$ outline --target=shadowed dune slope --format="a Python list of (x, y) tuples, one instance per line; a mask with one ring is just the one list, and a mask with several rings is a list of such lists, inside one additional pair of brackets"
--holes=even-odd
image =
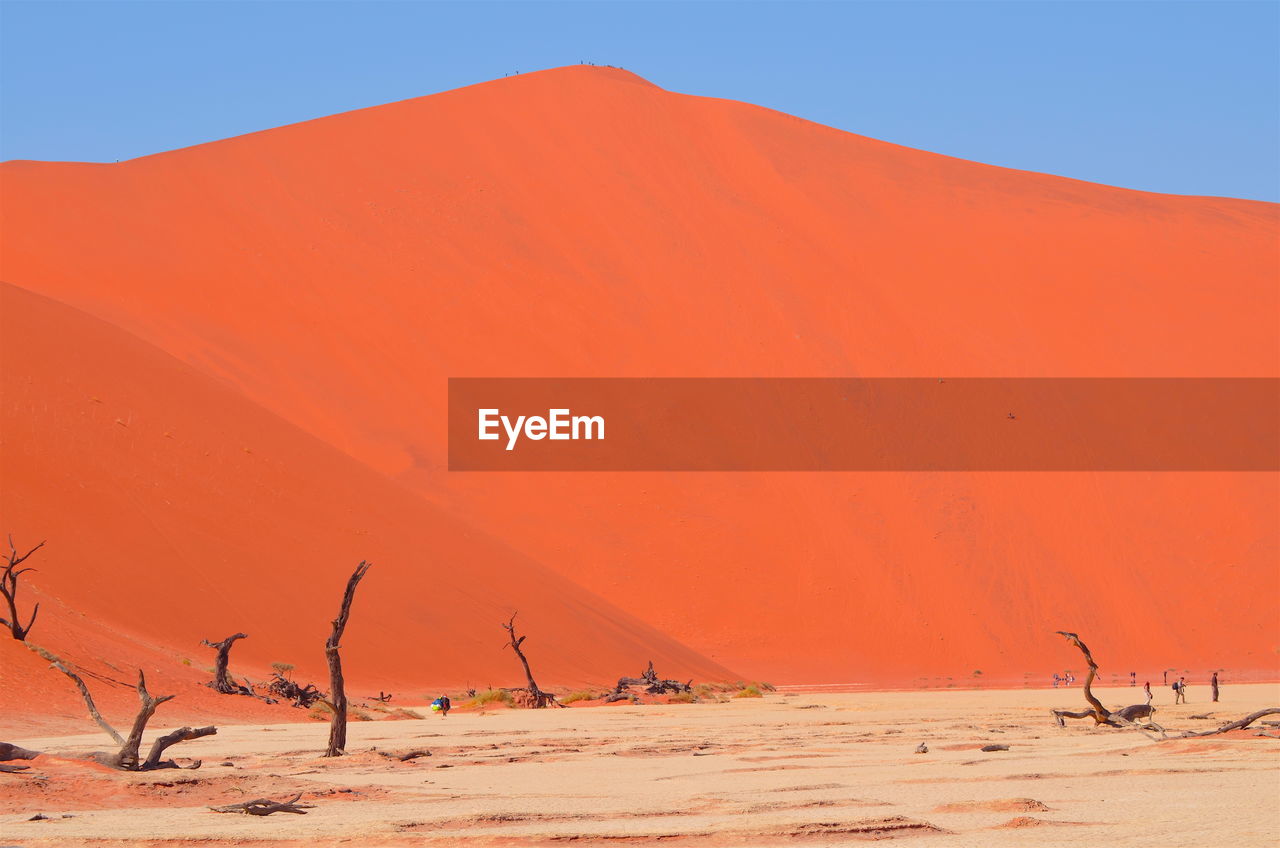
[[(446, 376), (1277, 376), (1277, 206), (1258, 202), (1148, 194), (972, 163), (867, 139), (750, 105), (669, 93), (621, 70), (574, 67), (535, 73), (111, 165), (14, 162), (3, 165), (4, 278), (117, 324), (377, 471), (382, 472), (717, 661), (778, 682), (907, 681), (922, 675), (1046, 676), (1079, 660), (1050, 630), (1079, 630), (1111, 672), (1179, 667), (1275, 670), (1278, 659), (1277, 480), (1270, 474), (449, 474), (444, 471)], [(282, 545), (269, 567), (294, 577), (318, 566)], [(279, 502), (243, 490), (246, 521), (272, 521)], [(202, 533), (193, 522), (175, 542), (192, 546)]]
[[(50, 540), (29, 562), (40, 570), (25, 577), (26, 601), (47, 601), (30, 638), (76, 661), (112, 659), (127, 682), (138, 664), (150, 671), (168, 650), (170, 670), (182, 656), (210, 666), (213, 652), (198, 643), (242, 630), (251, 636), (234, 647), (234, 667), (260, 679), (273, 661), (294, 663), (300, 679), (327, 680), (323, 645), (348, 575), (362, 557), (375, 563), (358, 590), (342, 651), (347, 675), (361, 694), (421, 684), (523, 685), (518, 659), (503, 649), (502, 622), (517, 608), (530, 657), (544, 685), (605, 681), (642, 670), (648, 660), (685, 677), (724, 678), (730, 673), (485, 535), (444, 514), (423, 499), (244, 399), (242, 395), (111, 325), (11, 285), (0, 286), (3, 366), (3, 516), (20, 546)], [(50, 671), (49, 680), (74, 698), (70, 685)], [(95, 642), (130, 642), (137, 644), (108, 650)]]

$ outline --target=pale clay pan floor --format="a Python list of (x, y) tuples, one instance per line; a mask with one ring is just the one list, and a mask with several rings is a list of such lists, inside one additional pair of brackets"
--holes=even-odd
[[(1095, 730), (1090, 721), (1055, 727), (1050, 707), (1083, 708), (1079, 687), (1067, 690), (967, 691), (773, 695), (727, 703), (453, 714), (448, 719), (351, 723), (347, 758), (317, 759), (327, 737), (327, 725), (225, 726), (215, 736), (174, 747), (173, 756), (204, 758), (201, 770), (122, 775), (60, 760), (35, 760), (30, 771), (48, 778), (0, 775), (0, 845), (153, 844), (196, 838), (207, 844), (331, 845), (577, 845), (657, 842), (693, 846), (839, 845), (876, 838), (930, 846), (1268, 846), (1280, 843), (1280, 740), (1254, 734), (1279, 728), (1259, 724), (1232, 737), (1155, 742), (1134, 731)], [(1169, 690), (1156, 690), (1157, 720), (1171, 730), (1208, 729), (1263, 707), (1280, 705), (1280, 684), (1225, 686), (1223, 702), (1209, 705), (1205, 687), (1191, 690), (1192, 703), (1174, 708)], [(279, 801), (300, 790), (314, 807), (305, 815), (242, 816), (213, 813), (208, 807), (267, 795)], [(60, 757), (110, 747), (104, 735), (10, 740)], [(1099, 689), (1103, 702), (1115, 706), (1141, 701), (1141, 689)], [(369, 750), (429, 749), (432, 756), (401, 764)], [(152, 724), (156, 734), (168, 731), (162, 709)], [(982, 753), (980, 746), (1007, 743), (1009, 751)], [(53, 820), (27, 822), (38, 811)]]

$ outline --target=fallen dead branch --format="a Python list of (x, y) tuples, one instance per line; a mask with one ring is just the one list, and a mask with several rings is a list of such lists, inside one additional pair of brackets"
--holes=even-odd
[(430, 751), (423, 749), (416, 749), (405, 752), (382, 751), (382, 750), (377, 751), (378, 754), (384, 757), (397, 760), (403, 762), (407, 762), (419, 758), (432, 756)]
[(286, 801), (278, 802), (267, 799), (257, 799), (241, 803), (208, 808), (215, 812), (224, 813), (234, 813), (258, 816), (267, 816), (277, 812), (304, 814), (307, 809), (313, 809), (314, 805), (300, 803), (301, 793)]
[(1268, 715), (1280, 714), (1280, 708), (1274, 707), (1261, 710), (1212, 730), (1195, 732), (1191, 731), (1184, 731), (1178, 738), (1193, 738), (1210, 736), (1228, 732), (1233, 730), (1244, 729), (1256, 721)]

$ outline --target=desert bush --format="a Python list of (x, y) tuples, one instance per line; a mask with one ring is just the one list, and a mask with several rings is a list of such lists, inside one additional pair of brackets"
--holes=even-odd
[(669, 696), (668, 703), (693, 703), (698, 701), (698, 696), (692, 691), (678, 692)]
[(389, 714), (389, 719), (396, 720), (400, 720), (407, 719), (411, 720), (424, 718), (424, 716), (417, 712), (406, 708), (397, 708)]
[(281, 676), (287, 678), (290, 672), (294, 670), (295, 666), (292, 664), (281, 662), (272, 663), (272, 669)]
[(759, 687), (755, 684), (744, 686), (736, 693), (731, 697), (736, 698), (761, 698), (763, 695)]
[(513, 698), (511, 693), (504, 689), (489, 689), (479, 692), (467, 702), (466, 706), (483, 706), (488, 704), (499, 703), (509, 706), (513, 706)]
[(585, 701), (596, 700), (599, 696), (589, 691), (584, 690), (580, 690), (571, 693), (559, 699), (561, 703), (568, 704), (581, 701)]
[(316, 701), (308, 710), (307, 714), (308, 718), (321, 721), (329, 721), (333, 713), (328, 704), (322, 701)]

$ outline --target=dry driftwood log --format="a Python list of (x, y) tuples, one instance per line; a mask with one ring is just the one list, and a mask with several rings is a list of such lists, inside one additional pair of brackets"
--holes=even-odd
[(523, 695), (517, 692), (515, 696), (517, 701), (520, 705), (532, 708), (543, 708), (549, 706), (565, 707), (556, 701), (555, 696), (540, 689), (537, 685), (532, 674), (530, 665), (521, 647), (527, 636), (517, 636), (514, 626), (514, 621), (518, 613), (513, 613), (509, 621), (501, 626), (508, 632), (509, 642), (503, 647), (511, 647), (521, 662), (527, 679), (527, 693)]
[(229, 652), (233, 644), (238, 640), (248, 638), (246, 633), (236, 633), (216, 643), (208, 640), (202, 640), (201, 644), (213, 648), (217, 651), (215, 663), (215, 675), (214, 680), (208, 683), (210, 687), (223, 694), (254, 695), (253, 691), (248, 687), (235, 683), (228, 674)]
[(1280, 708), (1268, 708), (1256, 712), (1238, 720), (1223, 725), (1213, 730), (1196, 732), (1186, 731), (1176, 738), (1189, 738), (1209, 736), (1246, 728), (1253, 723), (1266, 716), (1280, 713)]
[(332, 623), (332, 630), (325, 646), (331, 681), (331, 695), (328, 703), (332, 710), (330, 733), (328, 746), (324, 756), (335, 757), (345, 754), (347, 727), (348, 707), (339, 652), (340, 643), (347, 624), (356, 587), (372, 565), (362, 560), (348, 580), (338, 617)]
[(247, 802), (217, 807), (209, 807), (213, 811), (221, 813), (234, 813), (259, 816), (267, 816), (277, 812), (304, 814), (307, 809), (313, 809), (314, 805), (300, 803), (301, 792), (288, 801), (276, 802), (269, 799), (257, 799)]
[(5, 568), (0, 574), (0, 594), (7, 603), (9, 619), (0, 618), (0, 625), (7, 627), (15, 640), (24, 641), (33, 625), (39, 610), (38, 602), (34, 607), (26, 625), (21, 625), (16, 600), (19, 579), (22, 574), (36, 570), (31, 567), (19, 569), (18, 566), (44, 545), (44, 540), (24, 554), (19, 555), (11, 535), (8, 539), (10, 550), (6, 557)]
[(398, 752), (378, 750), (378, 754), (387, 758), (405, 762), (411, 761), (418, 758), (432, 756), (430, 751), (423, 749), (415, 749), (404, 752)]

